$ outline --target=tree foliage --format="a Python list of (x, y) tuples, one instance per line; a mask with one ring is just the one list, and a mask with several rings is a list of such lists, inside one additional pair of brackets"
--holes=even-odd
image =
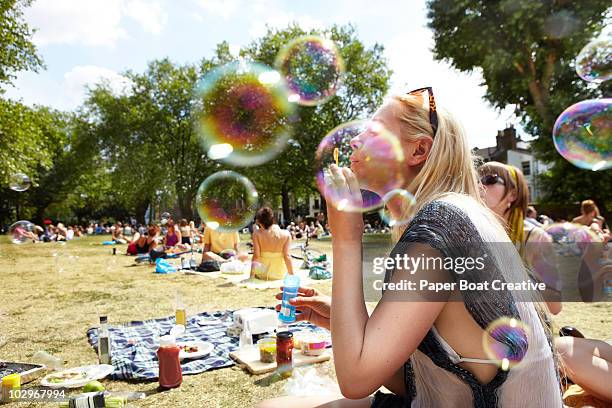
[(545, 161), (554, 164), (551, 171), (544, 175), (543, 179), (548, 201), (562, 203), (593, 197), (603, 208), (612, 206), (612, 172), (592, 173), (574, 167), (557, 154), (552, 141), (552, 129), (557, 116), (569, 106), (582, 100), (610, 95), (610, 83), (605, 83), (599, 87), (591, 86), (575, 74), (574, 58), (584, 46), (601, 32), (610, 3), (604, 0), (571, 1), (567, 0), (429, 0), (428, 5), (429, 26), (434, 32), (435, 46), (433, 51), (436, 59), (448, 61), (454, 68), (463, 71), (481, 70), (486, 88), (485, 99), (495, 107), (501, 109), (514, 104), (516, 114), (530, 133), (537, 137), (534, 146), (539, 157)]
[(25, 70), (31, 70), (36, 71), (43, 66), (42, 58), (37, 54), (36, 46), (30, 40), (33, 32), (23, 20), (23, 9), (31, 4), (33, 0), (0, 0), (0, 94), (3, 93), (1, 86), (8, 84), (14, 79), (17, 72)]

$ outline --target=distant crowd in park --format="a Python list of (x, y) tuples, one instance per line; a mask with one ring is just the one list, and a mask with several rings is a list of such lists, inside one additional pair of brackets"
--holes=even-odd
[[(191, 245), (201, 242), (206, 228), (206, 222), (201, 222), (198, 227), (193, 220), (180, 219), (177, 226), (171, 217), (158, 223), (145, 224), (137, 223), (135, 219), (125, 222), (121, 221), (102, 223), (93, 222), (86, 225), (66, 225), (60, 221), (54, 224), (52, 220), (48, 219), (44, 220), (43, 225), (36, 225), (28, 237), (34, 242), (46, 242), (67, 241), (84, 236), (101, 235), (111, 235), (111, 239), (117, 244), (129, 244), (137, 241), (141, 238), (152, 234), (158, 237), (159, 243), (167, 247), (172, 247), (178, 244)], [(323, 212), (319, 212), (315, 217), (298, 217), (292, 221), (279, 224), (280, 228), (288, 231), (293, 240), (306, 239), (317, 239), (331, 236), (330, 227)], [(592, 231), (605, 241), (610, 240), (608, 225), (593, 200), (588, 199), (581, 202), (579, 215), (570, 220), (574, 223), (589, 227)], [(544, 214), (538, 214), (535, 206), (529, 205), (524, 220), (540, 228), (555, 223), (569, 222), (562, 218), (554, 219)], [(364, 233), (371, 234), (383, 234), (391, 232), (391, 228), (384, 222), (379, 219), (365, 220), (364, 227)], [(257, 222), (253, 222), (240, 231), (245, 234), (251, 234), (257, 226)]]

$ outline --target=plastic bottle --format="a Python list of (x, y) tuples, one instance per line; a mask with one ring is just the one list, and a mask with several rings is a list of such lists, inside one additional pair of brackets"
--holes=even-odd
[(108, 321), (107, 316), (99, 316), (100, 325), (98, 339), (98, 348), (99, 364), (111, 364), (111, 344), (110, 333), (108, 327)]
[(605, 299), (607, 299), (612, 300), (612, 279), (608, 279), (604, 281), (603, 288), (603, 295)]
[(239, 339), (239, 348), (242, 349), (253, 345), (253, 339), (251, 331), (249, 326), (249, 322), (247, 320), (245, 323), (244, 321), (244, 326)]
[(176, 291), (175, 304), (175, 320), (177, 325), (181, 325), (186, 326), (186, 308), (181, 296), (180, 292)]
[[(180, 349), (176, 343), (176, 332), (174, 328), (169, 335), (160, 337), (160, 346), (157, 352), (159, 367), (159, 383), (161, 388), (166, 388), (166, 389), (179, 387), (182, 383), (182, 370), (179, 357)], [(184, 332), (184, 326), (182, 326)]]
[(32, 356), (32, 360), (36, 363), (45, 365), (47, 370), (59, 370), (62, 365), (62, 360), (44, 351), (38, 351)]
[(282, 323), (287, 324), (292, 323), (296, 321), (295, 311), (295, 307), (289, 303), (289, 300), (296, 297), (297, 295), (300, 283), (300, 278), (296, 275), (287, 275), (284, 280), (283, 287), (283, 293), (280, 311), (278, 317), (278, 318)]

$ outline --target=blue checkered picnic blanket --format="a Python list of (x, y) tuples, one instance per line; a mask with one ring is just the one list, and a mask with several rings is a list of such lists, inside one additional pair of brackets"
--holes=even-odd
[[(111, 342), (111, 355), (114, 371), (111, 375), (113, 379), (157, 379), (159, 370), (156, 352), (159, 346), (159, 337), (168, 334), (175, 323), (175, 316), (141, 321), (135, 321), (125, 324), (109, 327)], [(181, 361), (182, 371), (184, 375), (198, 374), (209, 370), (231, 366), (236, 363), (229, 357), (229, 353), (238, 349), (239, 337), (232, 337), (227, 334), (227, 328), (233, 325), (233, 310), (205, 312), (193, 316), (189, 316), (185, 333), (180, 337), (180, 341), (205, 341), (214, 344), (214, 349), (210, 354), (200, 359), (186, 360)], [(327, 330), (305, 322), (299, 322), (288, 327), (290, 331), (304, 330), (329, 334)], [(97, 351), (98, 339), (98, 328), (90, 328), (87, 332), (88, 341)]]

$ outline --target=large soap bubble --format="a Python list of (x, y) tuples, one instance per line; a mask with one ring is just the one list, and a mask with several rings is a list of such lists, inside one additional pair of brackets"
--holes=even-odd
[(610, 107), (612, 99), (602, 99), (598, 100), (586, 100), (575, 104), (566, 109), (556, 120), (553, 131), (553, 141), (558, 152), (567, 160), (577, 167), (595, 171), (608, 169), (612, 167), (612, 111)]
[[(399, 139), (378, 121), (366, 121), (360, 120), (342, 124), (331, 131), (323, 138), (316, 152), (316, 174), (317, 182), (320, 192), (340, 210), (366, 212), (381, 208), (384, 203), (382, 197), (386, 194), (395, 189), (403, 187), (404, 181), (404, 156)], [(335, 184), (331, 183), (330, 166), (336, 163), (340, 167), (349, 167), (354, 173), (358, 180), (361, 191), (361, 200), (346, 201)], [(352, 142), (355, 148), (351, 147)]]
[(230, 63), (207, 73), (197, 85), (195, 90), (196, 110), (195, 118), (197, 134), (209, 157), (213, 159), (240, 166), (253, 166), (262, 164), (276, 156), (285, 148), (292, 129), (292, 124), (295, 120), (295, 105), (289, 102), (289, 91), (283, 78), (278, 72), (261, 64), (240, 61)]

